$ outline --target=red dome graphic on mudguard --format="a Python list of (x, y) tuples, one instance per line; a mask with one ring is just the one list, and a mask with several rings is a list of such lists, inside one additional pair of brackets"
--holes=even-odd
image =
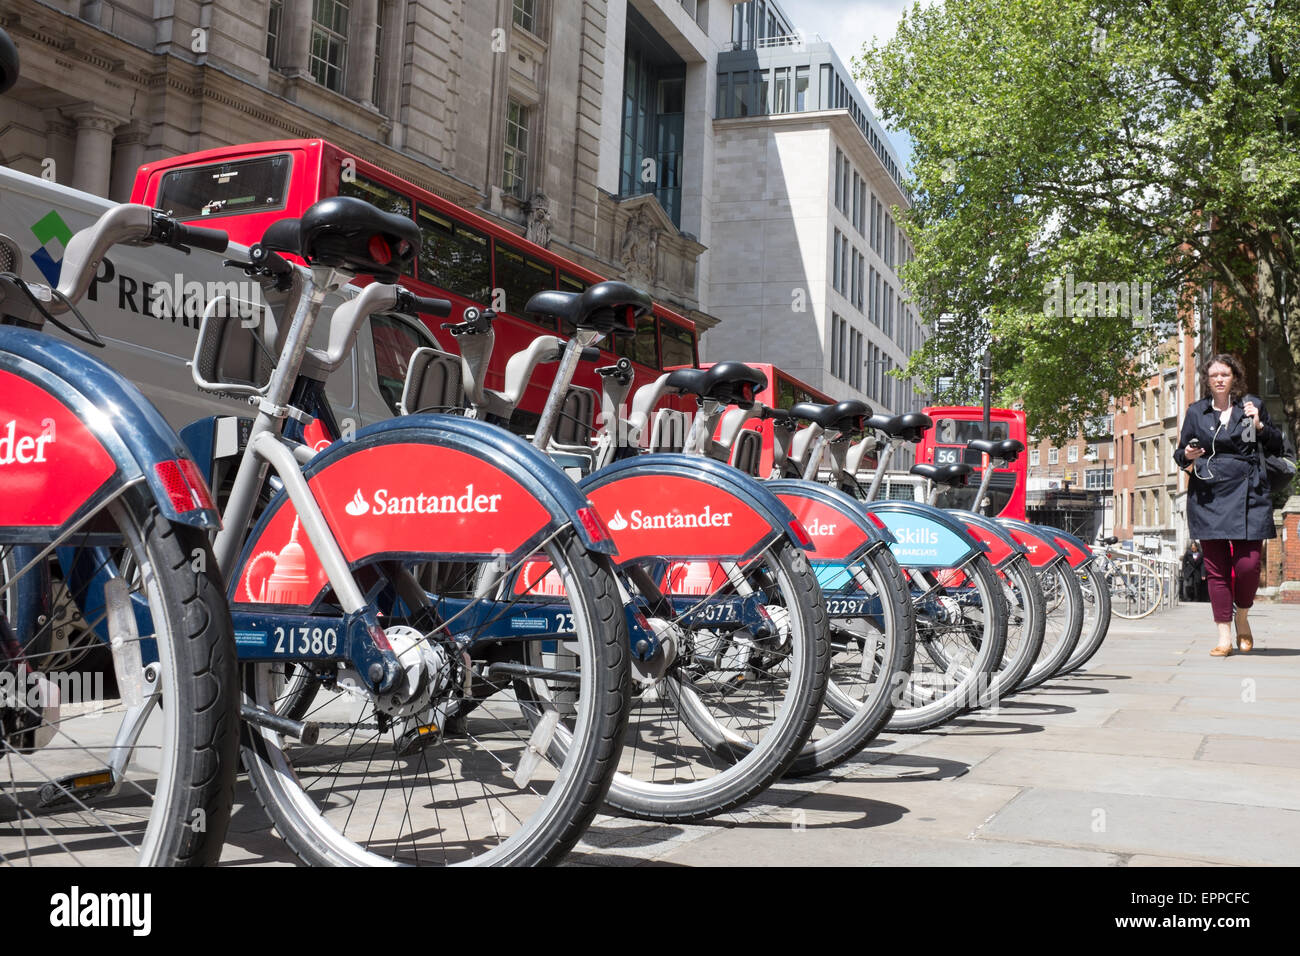
[(1014, 553), (1012, 547), (1000, 536), (996, 534), (986, 527), (975, 522), (966, 520), (960, 511), (950, 511), (952, 516), (962, 523), (968, 533), (977, 540), (988, 547), (987, 557), (993, 565), (998, 566)]
[(1045, 539), (1031, 534), (1019, 528), (1012, 527), (1008, 530), (1014, 540), (1028, 549), (1027, 557), (1033, 567), (1044, 567), (1058, 556), (1057, 552)]
[(40, 387), (10, 372), (0, 372), (0, 490), (0, 527), (53, 527), (61, 525), (116, 472), (116, 463), (93, 434), (70, 409)]
[(776, 495), (797, 517), (814, 542), (816, 561), (839, 560), (848, 560), (870, 542), (868, 534), (854, 521), (826, 503), (798, 493), (781, 490)]
[[(346, 559), (353, 563), (375, 554), (484, 555), (515, 553), (551, 521), (549, 510), (512, 477), (491, 464), (466, 453), (429, 444), (403, 443), (376, 446), (346, 455), (323, 468), (308, 483)], [(326, 575), (292, 505), (286, 502), (269, 522), (251, 550), (248, 565), (240, 571), (237, 602), (308, 604), (326, 587)]]
[(610, 529), (621, 562), (648, 556), (679, 557), (742, 557), (752, 553), (772, 529), (768, 521), (750, 505), (729, 492), (702, 479), (673, 475), (636, 475), (614, 480), (586, 493)]

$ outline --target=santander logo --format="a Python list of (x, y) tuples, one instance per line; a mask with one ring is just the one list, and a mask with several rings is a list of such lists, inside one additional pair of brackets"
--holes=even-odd
[(815, 537), (821, 537), (833, 535), (837, 526), (836, 524), (824, 524), (818, 519), (814, 518), (810, 523), (805, 522), (804, 526), (806, 531), (811, 535)]
[(376, 515), (453, 514), (477, 514), (498, 513), (502, 494), (474, 494), (474, 484), (466, 485), (463, 494), (425, 495), (393, 495), (386, 489), (376, 489), (368, 501), (363, 495), (359, 487), (344, 509), (352, 517), (362, 517), (372, 512)]
[(645, 512), (639, 509), (631, 511), (629, 517), (625, 518), (618, 509), (606, 524), (611, 531), (617, 532), (629, 529), (636, 531), (646, 530), (697, 529), (731, 527), (733, 512), (714, 511), (708, 504), (701, 511), (689, 513), (673, 512), (657, 514)]
[(27, 435), (17, 436), (17, 420), (11, 420), (5, 425), (0, 427), (0, 465), (44, 463), (48, 460), (45, 456), (47, 444), (55, 439), (51, 422), (47, 419), (47, 431), (39, 436)]

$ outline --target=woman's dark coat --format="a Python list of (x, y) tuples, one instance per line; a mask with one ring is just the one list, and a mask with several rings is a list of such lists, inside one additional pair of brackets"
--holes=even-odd
[(1280, 454), (1283, 446), (1282, 432), (1271, 421), (1261, 399), (1250, 394), (1233, 401), (1229, 423), (1223, 426), (1210, 398), (1201, 399), (1188, 407), (1174, 457), (1181, 468), (1190, 463), (1184, 453), (1188, 440), (1199, 437), (1206, 454), (1195, 460), (1195, 472), (1189, 483), (1187, 509), (1189, 535), (1198, 540), (1232, 539), (1263, 540), (1276, 536), (1270, 488), (1258, 456), (1256, 442), (1245, 442), (1243, 432), (1250, 422), (1244, 411), (1244, 401), (1252, 401), (1258, 410), (1260, 426), (1256, 435), (1266, 454)]

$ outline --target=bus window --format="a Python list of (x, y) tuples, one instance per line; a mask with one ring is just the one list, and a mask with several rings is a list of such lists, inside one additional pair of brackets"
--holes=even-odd
[(347, 178), (340, 181), (338, 195), (363, 199), (385, 212), (401, 215), (410, 219), (412, 204), (409, 198), (385, 186), (353, 173)]
[(162, 176), (155, 205), (179, 220), (253, 213), (284, 208), (293, 159), (287, 154), (277, 154), (245, 160), (194, 166), (168, 171)]
[(676, 366), (693, 366), (697, 364), (696, 360), (694, 336), (692, 331), (665, 320), (660, 320), (661, 346), (661, 367), (666, 368)]
[(580, 293), (586, 290), (590, 284), (584, 280), (560, 271), (557, 289), (566, 292), (573, 292)]
[(421, 248), (419, 258), (419, 278), (437, 288), (485, 305), (490, 299), (491, 285), (488, 242), (487, 237), (435, 211), (420, 206), (418, 213), (418, 223), (421, 233)]
[(772, 407), (787, 409), (798, 403), (811, 402), (820, 403), (820, 401), (804, 390), (795, 386), (790, 380), (778, 374), (777, 379), (777, 393), (775, 397), (764, 396), (766, 402), (770, 402)]
[(659, 368), (656, 345), (655, 316), (651, 314), (638, 318), (635, 334), (618, 334), (613, 336), (611, 348), (615, 354), (653, 368)]
[(411, 354), (417, 349), (434, 344), (427, 335), (423, 335), (408, 321), (382, 314), (374, 314), (370, 322), (378, 388), (392, 411), (396, 416)]
[(504, 291), (505, 304), (502, 310), (518, 317), (526, 317), (525, 306), (534, 293), (556, 289), (555, 269), (549, 264), (529, 256), (497, 240), (494, 244), (495, 252), (495, 273), (496, 287)]
[[(983, 437), (983, 420), (961, 420), (949, 418), (940, 418), (934, 424), (934, 442), (941, 444), (965, 445), (971, 440)], [(990, 421), (990, 440), (1004, 440), (1009, 436), (1008, 423), (1001, 421)]]

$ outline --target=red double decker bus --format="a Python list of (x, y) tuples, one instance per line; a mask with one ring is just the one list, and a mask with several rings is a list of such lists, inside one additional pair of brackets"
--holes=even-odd
[[(421, 234), (421, 246), (402, 284), (418, 295), (447, 297), (455, 304), (449, 321), (458, 321), (465, 306), (490, 307), (498, 312), (495, 350), (486, 385), (500, 390), (507, 359), (542, 333), (569, 333), (523, 313), (524, 305), (535, 292), (546, 290), (582, 291), (602, 277), (483, 218), (321, 139), (275, 141), (218, 148), (160, 160), (138, 168), (131, 200), (164, 209), (179, 219), (227, 230), (232, 240), (249, 246), (259, 240), (271, 222), (298, 217), (317, 200), (338, 195), (359, 197), (384, 210), (415, 219)], [(659, 305), (651, 314), (640, 319), (636, 332), (602, 344), (610, 362), (620, 355), (632, 361), (638, 387), (654, 380), (664, 368), (697, 364), (698, 336), (693, 321)], [(527, 432), (533, 429), (552, 379), (547, 366), (541, 366), (521, 401), (513, 426)], [(574, 383), (599, 390), (599, 379), (585, 363)], [(432, 332), (445, 350), (456, 352), (451, 335), (434, 326)], [(379, 369), (379, 376), (401, 381), (405, 368)], [(392, 349), (390, 359), (395, 365), (406, 358), (401, 349)]]
[[(974, 406), (924, 407), (923, 412), (933, 419), (934, 427), (926, 433), (916, 450), (916, 462), (940, 464), (966, 462), (974, 467), (968, 488), (944, 492), (939, 501), (941, 507), (968, 509), (978, 488), (983, 472), (983, 455), (966, 447), (967, 442), (984, 436), (982, 407)], [(1025, 520), (1028, 453), (1028, 449), (1012, 464), (994, 468), (987, 494), (992, 501), (988, 512), (993, 515)], [(1029, 447), (1025, 412), (995, 408), (990, 410), (990, 437), (995, 440), (1014, 439)]]

